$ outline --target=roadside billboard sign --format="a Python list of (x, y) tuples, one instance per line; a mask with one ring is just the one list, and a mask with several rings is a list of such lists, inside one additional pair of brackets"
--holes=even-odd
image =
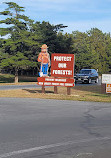
[(74, 77), (74, 54), (67, 54), (53, 53), (51, 56), (51, 76), (56, 77), (66, 77), (71, 78), (69, 77)]
[(111, 84), (106, 84), (106, 93), (111, 93)]

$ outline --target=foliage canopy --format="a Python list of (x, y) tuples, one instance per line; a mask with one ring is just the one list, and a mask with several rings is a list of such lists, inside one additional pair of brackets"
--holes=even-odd
[(0, 28), (0, 36), (8, 35), (7, 39), (0, 38), (0, 69), (11, 69), (15, 71), (16, 77), (19, 70), (39, 68), (39, 63), (37, 63), (37, 58), (39, 51), (40, 53), (40, 48), (43, 43), (47, 44), (49, 48), (49, 53), (71, 53), (75, 54), (75, 66), (76, 72), (82, 68), (93, 68), (98, 69), (100, 74), (107, 73), (111, 72), (111, 40), (110, 33), (104, 33), (97, 28), (93, 28), (86, 32), (73, 31), (72, 33), (63, 33), (63, 29), (68, 26), (61, 24), (53, 25), (48, 22), (42, 21), (44, 22), (35, 21), (23, 14), (25, 12), (25, 8), (13, 2), (4, 2), (8, 7), (4, 11), (0, 12), (0, 15), (7, 17), (0, 21), (0, 24), (5, 24), (5, 27)]

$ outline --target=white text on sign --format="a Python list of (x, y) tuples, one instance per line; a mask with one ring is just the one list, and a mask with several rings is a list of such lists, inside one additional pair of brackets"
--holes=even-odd
[(53, 74), (55, 74), (58, 75), (56, 74), (63, 75), (72, 75), (72, 70), (53, 70)]
[(54, 61), (71, 61), (72, 57), (68, 56), (69, 57), (65, 56), (54, 56)]

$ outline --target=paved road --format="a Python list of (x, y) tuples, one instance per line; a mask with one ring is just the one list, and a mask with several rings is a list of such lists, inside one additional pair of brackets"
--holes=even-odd
[[(38, 88), (42, 87), (40, 86), (35, 83), (36, 84), (26, 85), (10, 85), (0, 86), (0, 90), (14, 89), (23, 89), (34, 88)], [(98, 84), (93, 82), (94, 83), (88, 84), (77, 83), (76, 86), (82, 85), (86, 86), (93, 85), (101, 85), (101, 81), (100, 79)], [(47, 86), (46, 85), (46, 87), (47, 87)]]
[(0, 90), (4, 90), (13, 89), (22, 89), (33, 88), (37, 88), (42, 87), (36, 84), (30, 84), (32, 85), (27, 84), (29, 85), (8, 85), (0, 86)]
[(34, 99), (4, 98), (0, 98), (0, 158), (111, 158), (111, 104), (109, 103), (90, 102), (68, 101)]

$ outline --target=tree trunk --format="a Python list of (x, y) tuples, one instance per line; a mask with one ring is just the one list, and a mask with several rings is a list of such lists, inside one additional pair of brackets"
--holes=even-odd
[(35, 73), (35, 69), (33, 69), (33, 77)]
[(21, 76), (23, 76), (23, 70), (21, 70)]
[(18, 69), (15, 69), (15, 83), (18, 83)]

